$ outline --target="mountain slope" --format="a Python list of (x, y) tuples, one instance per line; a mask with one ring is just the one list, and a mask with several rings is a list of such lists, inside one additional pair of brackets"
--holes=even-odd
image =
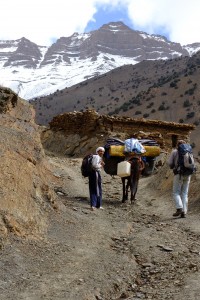
[[(39, 98), (31, 102), (34, 106), (36, 110), (36, 119), (39, 124), (46, 124), (56, 115), (68, 111), (87, 109), (89, 108), (94, 109), (102, 114), (108, 113), (109, 114), (125, 114), (130, 116), (134, 116), (137, 110), (145, 108), (145, 103), (142, 99), (142, 95), (153, 89), (157, 90), (173, 80), (179, 76), (184, 77), (189, 60), (189, 56), (172, 60), (162, 61), (144, 61), (135, 65), (128, 65), (117, 68), (103, 75), (87, 80), (69, 88), (57, 92), (49, 96)], [(142, 117), (146, 110), (137, 116)], [(157, 100), (158, 104), (163, 99), (162, 98)], [(176, 117), (173, 121), (179, 121)]]
[(13, 41), (0, 41), (0, 84), (11, 88), (23, 98), (27, 100), (44, 95), (48, 95), (54, 92), (76, 84), (92, 77), (103, 74), (120, 66), (131, 64), (135, 64), (144, 60), (148, 60), (169, 59), (182, 56), (189, 56), (195, 53), (200, 47), (200, 43), (182, 46), (178, 43), (172, 43), (162, 36), (149, 34), (131, 29), (121, 22), (117, 22), (104, 25), (99, 29), (88, 33), (81, 34), (75, 33), (69, 37), (62, 37), (49, 47), (40, 46), (33, 43), (25, 38)]
[(169, 60), (144, 61), (134, 65), (128, 65), (117, 68), (103, 75), (87, 80), (69, 88), (57, 92), (49, 96), (40, 98), (31, 102), (36, 110), (36, 123), (47, 125), (50, 120), (56, 115), (66, 112), (75, 111), (81, 111), (87, 109), (93, 109), (101, 114), (118, 115), (124, 115), (137, 118), (143, 118), (163, 120), (184, 123), (189, 123), (197, 125), (197, 129), (192, 134), (192, 140), (198, 152), (200, 148), (198, 136), (200, 119), (200, 101), (199, 97), (200, 91), (199, 81), (200, 73), (200, 51), (191, 57), (181, 57)]

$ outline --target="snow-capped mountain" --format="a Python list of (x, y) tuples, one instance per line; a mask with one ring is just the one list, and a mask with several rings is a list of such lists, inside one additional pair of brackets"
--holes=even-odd
[(27, 100), (37, 97), (50, 94), (54, 92), (71, 86), (95, 76), (100, 75), (120, 66), (130, 64), (135, 64), (145, 60), (172, 59), (181, 56), (190, 56), (200, 50), (200, 43), (196, 43), (184, 46), (182, 46), (178, 43), (168, 41), (165, 37), (158, 35), (150, 35), (143, 32), (132, 30), (121, 22), (114, 22), (102, 26), (100, 29), (87, 33), (80, 34), (76, 33), (69, 37), (62, 37), (49, 47), (39, 46), (23, 37), (18, 40), (0, 41), (0, 85), (9, 87), (19, 94), (19, 96)]

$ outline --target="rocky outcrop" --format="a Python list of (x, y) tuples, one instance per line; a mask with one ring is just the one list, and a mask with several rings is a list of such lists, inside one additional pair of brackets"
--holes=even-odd
[(38, 126), (34, 123), (34, 111), (31, 105), (21, 99), (9, 89), (0, 88), (0, 102), (1, 106), (0, 121), (0, 160), (1, 164), (0, 185), (0, 196), (1, 200), (0, 215), (0, 222), (1, 226), (0, 235), (6, 236), (9, 232), (13, 232), (18, 235), (25, 236), (30, 235), (37, 236), (46, 230), (48, 212), (56, 207), (56, 197), (51, 184), (53, 177), (55, 182), (56, 180), (50, 171), (51, 167), (47, 161), (41, 144)]
[(5, 113), (10, 110), (17, 105), (18, 98), (16, 93), (12, 92), (10, 89), (6, 88), (2, 89), (0, 89), (0, 113)]
[[(14, 52), (11, 51), (6, 62), (4, 63), (4, 67), (15, 67), (22, 66), (25, 68), (31, 68), (35, 69), (42, 55), (38, 46), (34, 43), (25, 38), (22, 38), (14, 42), (16, 49)], [(0, 44), (0, 54), (1, 52), (1, 48), (3, 48), (3, 44)]]

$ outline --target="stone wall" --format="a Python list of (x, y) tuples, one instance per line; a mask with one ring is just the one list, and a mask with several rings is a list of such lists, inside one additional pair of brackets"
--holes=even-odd
[(42, 141), (44, 146), (47, 150), (68, 155), (77, 156), (89, 152), (93, 152), (97, 145), (104, 145), (108, 137), (114, 136), (123, 140), (132, 137), (153, 139), (157, 141), (162, 149), (167, 152), (173, 147), (174, 147), (178, 138), (184, 139), (189, 142), (190, 133), (195, 127), (194, 125), (174, 123), (175, 122), (166, 122), (157, 120), (137, 119), (121, 116), (116, 116), (100, 115), (95, 111), (90, 110), (83, 112), (75, 112), (67, 113), (54, 117), (50, 124), (50, 129), (44, 130), (42, 134)]
[(81, 135), (85, 134), (85, 132), (90, 132), (95, 130), (98, 122), (97, 122), (100, 117), (99, 114), (94, 111), (90, 111), (82, 112), (71, 112), (59, 115), (53, 118), (51, 122), (49, 123), (52, 130), (56, 130), (56, 131), (60, 130), (65, 132), (65, 135), (74, 134), (72, 133), (76, 134), (77, 133)]

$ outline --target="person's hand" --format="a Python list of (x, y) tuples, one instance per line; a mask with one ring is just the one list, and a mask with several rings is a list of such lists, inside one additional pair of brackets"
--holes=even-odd
[(101, 161), (101, 165), (103, 168), (105, 164), (104, 161)]

